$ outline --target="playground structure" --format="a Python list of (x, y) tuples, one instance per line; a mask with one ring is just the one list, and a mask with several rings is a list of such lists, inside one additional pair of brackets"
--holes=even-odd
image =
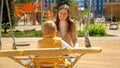
[[(25, 3), (25, 4), (18, 4), (16, 2), (15, 7), (14, 7), (15, 9), (14, 9), (15, 10), (14, 12), (15, 12), (15, 15), (18, 19), (24, 18), (24, 19), (27, 22), (27, 21), (32, 20), (33, 21), (33, 25), (36, 25), (36, 21), (38, 21), (40, 23), (41, 21), (40, 20), (41, 20), (41, 16), (42, 16), (42, 18), (44, 18), (44, 19), (52, 19), (53, 16), (53, 12), (49, 9), (49, 10), (43, 10), (42, 8), (43, 8), (43, 6), (44, 4), (41, 3), (41, 2), (35, 2), (35, 3)], [(39, 17), (39, 19), (37, 17)], [(39, 19), (40, 19), (40, 20)], [(38, 20), (39, 20), (39, 21)]]
[[(34, 49), (30, 49), (26, 50), (28, 49), (24, 50), (26, 49), (20, 50), (1, 50), (0, 53), (0, 57), (9, 57), (25, 67), (26, 68), (32, 68), (30, 67), (34, 68), (32, 67), (36, 68), (40, 68), (44, 67), (49, 68), (72, 68), (81, 57), (86, 54), (95, 54), (103, 52), (101, 51), (103, 50), (99, 47), (92, 47), (88, 48), (84, 47), (80, 47), (76, 48), (46, 48)], [(32, 64), (32, 65), (22, 63), (23, 60), (31, 60)], [(67, 64), (65, 60), (66, 59), (71, 59), (74, 58), (74, 61), (70, 62), (72, 63)], [(67, 55), (70, 54), (68, 55), (72, 54), (74, 56), (66, 56), (67, 53)], [(26, 57), (22, 58), (24, 57), (22, 56), (28, 56)]]
[[(43, 9), (45, 8), (45, 4), (47, 3), (38, 2), (34, 2), (36, 3), (28, 3), (20, 4), (16, 3), (14, 9), (15, 7), (15, 16), (19, 19), (20, 19), (24, 18), (24, 22), (25, 20), (26, 22), (30, 20), (34, 21), (33, 22), (33, 25), (36, 25), (36, 21), (39, 21), (37, 22), (41, 23), (41, 20), (44, 20), (42, 21), (49, 19), (53, 19), (55, 15), (55, 13), (53, 13), (54, 8), (56, 5), (56, 3), (47, 4), (46, 8), (48, 9)], [(77, 3), (74, 3), (72, 9), (71, 7), (71, 14), (71, 18), (78, 18), (79, 16), (78, 7)], [(74, 11), (72, 11), (72, 10), (76, 10)], [(49, 9), (48, 7), (49, 5)], [(43, 19), (41, 19), (42, 17)]]

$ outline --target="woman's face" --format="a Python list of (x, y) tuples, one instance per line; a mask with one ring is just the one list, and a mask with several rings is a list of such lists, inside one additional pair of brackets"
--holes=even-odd
[(65, 21), (68, 16), (68, 11), (65, 9), (61, 9), (58, 14), (58, 16), (60, 20), (61, 21)]

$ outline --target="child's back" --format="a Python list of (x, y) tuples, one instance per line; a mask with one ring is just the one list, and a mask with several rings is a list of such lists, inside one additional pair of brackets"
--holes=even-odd
[[(41, 48), (63, 48), (61, 47), (69, 48), (70, 46), (59, 37), (56, 37), (57, 28), (56, 27), (55, 23), (52, 21), (47, 21), (43, 23), (42, 26), (43, 39), (38, 40), (38, 47)], [(38, 63), (40, 64), (44, 63), (47, 64), (51, 64), (52, 61), (53, 64), (58, 62), (62, 64), (70, 64), (69, 61), (67, 61), (64, 57), (62, 61), (58, 60), (60, 59), (58, 58), (55, 59), (50, 61), (46, 60), (43, 60), (45, 61)], [(47, 66), (48, 67), (40, 67), (43, 68), (51, 68), (52, 67)], [(60, 68), (65, 68), (63, 66), (59, 66), (61, 67), (57, 67)], [(52, 68), (55, 68), (53, 66)], [(53, 54), (55, 53), (50, 53)]]

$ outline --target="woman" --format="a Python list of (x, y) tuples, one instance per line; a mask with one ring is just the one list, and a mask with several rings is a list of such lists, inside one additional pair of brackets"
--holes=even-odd
[(70, 19), (70, 15), (69, 6), (67, 5), (63, 5), (58, 9), (58, 13), (57, 14), (55, 23), (57, 27), (57, 36), (61, 37), (64, 41), (66, 41), (69, 45), (74, 46), (75, 46), (75, 44), (77, 40), (76, 29), (75, 25)]

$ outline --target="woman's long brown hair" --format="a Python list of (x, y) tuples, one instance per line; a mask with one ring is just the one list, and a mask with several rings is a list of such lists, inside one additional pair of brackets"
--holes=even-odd
[(68, 32), (72, 31), (72, 25), (73, 23), (70, 19), (70, 15), (69, 6), (65, 4), (66, 5), (62, 5), (58, 10), (55, 23), (57, 27), (57, 30), (60, 31), (59, 26), (60, 20), (58, 14), (61, 9), (66, 9), (69, 15), (68, 16), (66, 19), (67, 23), (68, 23), (68, 27), (66, 28), (68, 28), (67, 32), (70, 33)]

